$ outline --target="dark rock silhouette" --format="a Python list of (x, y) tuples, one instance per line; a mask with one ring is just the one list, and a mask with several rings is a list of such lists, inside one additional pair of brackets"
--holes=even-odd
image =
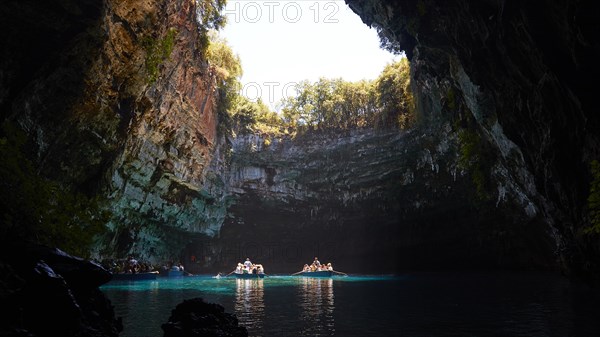
[(168, 322), (162, 325), (164, 332), (164, 337), (240, 337), (249, 336), (246, 328), (238, 325), (238, 321), (235, 315), (226, 313), (221, 305), (212, 303), (207, 303), (201, 298), (193, 298), (182, 302), (173, 310)]
[(70, 336), (93, 337), (116, 337), (122, 329), (121, 321), (115, 317), (112, 305), (98, 287), (111, 279), (111, 274), (98, 264), (69, 255), (57, 249), (31, 244), (8, 245), (1, 248), (0, 271), (2, 275), (0, 282), (0, 306), (3, 313), (0, 319), (0, 336)]

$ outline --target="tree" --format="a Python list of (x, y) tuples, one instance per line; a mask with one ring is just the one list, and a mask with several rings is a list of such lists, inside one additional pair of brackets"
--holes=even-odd
[(298, 83), (296, 96), (287, 98), (281, 103), (284, 120), (292, 127), (299, 130), (306, 129), (344, 129), (371, 127), (388, 128), (408, 128), (415, 122), (414, 105), (410, 85), (409, 65), (407, 59), (403, 58), (399, 61), (386, 66), (376, 81), (363, 80), (356, 82), (350, 82), (339, 79), (331, 79), (321, 78), (313, 83), (305, 81)]
[(241, 61), (238, 55), (233, 52), (225, 39), (218, 36), (215, 30), (208, 35), (210, 38), (210, 42), (206, 51), (206, 57), (211, 71), (213, 71), (217, 85), (218, 97), (218, 103), (217, 112), (219, 120), (219, 133), (225, 134), (231, 131), (231, 110), (234, 109), (236, 103), (239, 98), (240, 80), (242, 73)]
[(196, 15), (202, 40), (201, 42), (203, 46), (208, 47), (209, 43), (209, 31), (217, 31), (224, 27), (226, 23), (226, 16), (222, 15), (222, 11), (225, 7), (227, 2), (226, 0), (196, 0)]
[(380, 109), (378, 118), (374, 121), (376, 126), (382, 127), (391, 126), (398, 126), (401, 128), (406, 128), (412, 125), (415, 120), (413, 96), (410, 87), (410, 70), (407, 58), (402, 58), (401, 60), (387, 65), (386, 66), (376, 81), (377, 102)]
[(206, 30), (218, 30), (224, 27), (226, 23), (226, 16), (222, 15), (222, 11), (225, 7), (227, 3), (227, 0), (196, 0), (197, 7), (197, 19)]
[(209, 65), (215, 70), (217, 78), (221, 86), (227, 86), (231, 88), (235, 88), (236, 84), (239, 80), (243, 73), (239, 55), (235, 54), (229, 45), (226, 39), (219, 37), (215, 31), (209, 32), (210, 42), (207, 51), (207, 60), (209, 61)]

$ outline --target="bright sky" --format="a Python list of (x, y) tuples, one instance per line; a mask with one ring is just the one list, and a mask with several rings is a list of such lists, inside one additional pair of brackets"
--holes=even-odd
[(316, 81), (321, 77), (332, 78), (342, 78), (348, 81), (357, 81), (363, 79), (375, 79), (387, 64), (396, 60), (400, 57), (379, 48), (379, 39), (375, 30), (370, 28), (341, 0), (333, 1), (313, 0), (277, 1), (229, 0), (226, 8), (223, 13), (227, 16), (228, 23), (220, 34), (240, 57), (244, 73), (241, 81), (243, 85), (242, 95), (254, 101), (259, 97), (273, 109), (282, 97), (295, 95), (294, 84), (303, 80)]

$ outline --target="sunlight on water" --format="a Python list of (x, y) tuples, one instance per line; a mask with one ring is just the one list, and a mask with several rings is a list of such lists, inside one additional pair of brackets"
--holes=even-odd
[[(149, 308), (154, 306), (160, 310), (172, 310), (182, 299), (198, 296), (207, 300), (222, 303), (228, 312), (234, 312), (241, 324), (248, 328), (252, 336), (261, 336), (265, 326), (273, 323), (266, 314), (265, 293), (269, 289), (282, 289), (282, 295), (292, 296), (289, 300), (281, 302), (282, 310), (278, 310), (282, 316), (276, 320), (281, 326), (274, 329), (281, 329), (280, 335), (285, 335), (285, 331), (294, 330), (297, 335), (304, 336), (335, 335), (335, 296), (334, 289), (336, 284), (347, 283), (400, 280), (400, 278), (391, 276), (337, 276), (321, 278), (283, 275), (268, 275), (264, 279), (248, 280), (225, 277), (218, 278), (211, 275), (197, 275), (188, 277), (170, 278), (160, 277), (156, 280), (122, 281), (112, 281), (100, 288), (115, 300), (117, 315), (123, 317), (125, 325), (131, 330), (123, 332), (121, 336), (143, 336), (151, 330), (156, 336), (160, 335), (159, 324), (152, 328), (140, 326), (136, 322), (150, 316)], [(291, 320), (283, 314), (287, 311), (294, 311), (295, 318)], [(170, 294), (166, 300), (164, 294)], [(135, 296), (138, 292), (142, 296)], [(231, 310), (228, 303), (232, 303)], [(161, 321), (167, 321), (166, 317)]]
[(262, 323), (265, 318), (264, 289), (264, 279), (251, 280), (245, 279), (236, 279), (236, 292), (235, 311), (237, 314), (239, 321), (249, 329), (258, 331), (262, 330)]
[[(200, 290), (211, 293), (230, 292), (238, 288), (236, 283), (237, 279), (233, 277), (227, 277), (217, 278), (211, 275), (194, 275), (196, 276), (172, 278), (160, 277), (156, 280), (118, 281), (112, 281), (107, 284), (102, 286), (102, 289), (117, 289), (131, 291), (147, 291), (153, 289), (169, 289), (176, 290), (189, 289)], [(289, 286), (295, 286), (307, 280), (314, 280), (320, 278), (314, 278), (298, 276), (279, 275), (265, 276), (268, 281), (264, 286), (268, 287)], [(361, 282), (391, 280), (399, 280), (399, 277), (391, 276), (334, 276), (326, 279), (337, 282)]]
[(330, 278), (321, 279), (317, 278), (302, 278), (300, 282), (301, 286), (297, 289), (300, 293), (298, 297), (300, 298), (299, 304), (303, 311), (300, 317), (302, 323), (302, 327), (301, 331), (303, 336), (312, 336), (322, 334), (333, 335), (335, 331), (334, 308), (334, 281)]

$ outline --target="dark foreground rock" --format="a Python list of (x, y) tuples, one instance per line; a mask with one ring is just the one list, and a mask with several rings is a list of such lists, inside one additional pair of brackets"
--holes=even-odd
[(221, 305), (206, 302), (201, 298), (193, 298), (182, 302), (173, 310), (168, 322), (162, 325), (164, 332), (164, 337), (190, 337), (194, 336), (213, 337), (222, 337), (229, 336), (234, 337), (249, 336), (246, 328), (238, 325), (238, 321), (235, 315), (226, 313)]
[(52, 336), (109, 337), (118, 336), (123, 327), (121, 321), (115, 318), (114, 310), (110, 302), (100, 290), (99, 286), (109, 281), (112, 275), (98, 264), (71, 256), (58, 249), (34, 245), (18, 245), (0, 248), (0, 308), (3, 313), (0, 317), (0, 336)]

